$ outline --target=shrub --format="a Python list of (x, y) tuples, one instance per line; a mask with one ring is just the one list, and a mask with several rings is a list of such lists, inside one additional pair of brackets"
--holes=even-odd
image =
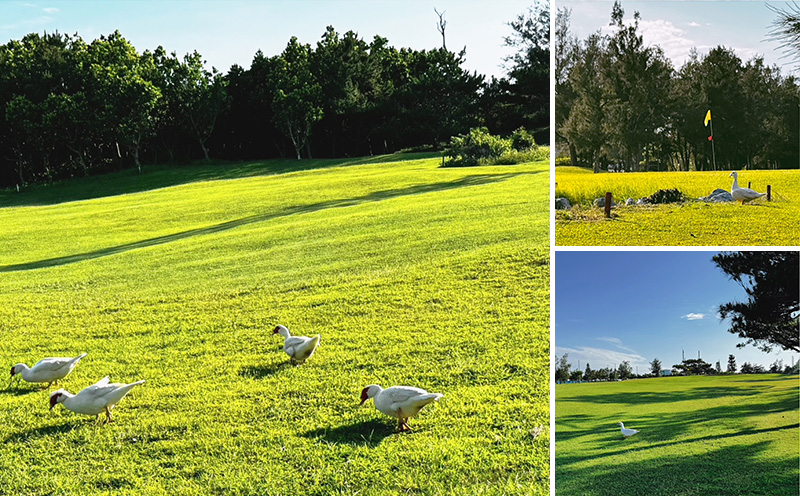
[(465, 135), (461, 135), (452, 137), (449, 145), (446, 150), (447, 157), (450, 157), (450, 165), (468, 166), (477, 165), (484, 165), (493, 163), (503, 155), (511, 150), (511, 141), (490, 134), (486, 128), (473, 128)]
[(511, 137), (510, 137), (512, 149), (518, 151), (526, 151), (536, 149), (537, 145), (533, 135), (528, 132), (525, 128), (521, 127), (512, 133)]

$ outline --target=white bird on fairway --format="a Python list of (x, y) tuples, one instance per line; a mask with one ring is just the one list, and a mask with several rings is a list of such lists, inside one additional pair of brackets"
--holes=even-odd
[(739, 187), (738, 182), (738, 175), (736, 171), (733, 171), (729, 176), (734, 178), (731, 190), (731, 194), (734, 200), (741, 201), (743, 205), (745, 201), (750, 201), (759, 198), (765, 194), (763, 193), (759, 193), (751, 189), (747, 188), (743, 188)]
[(11, 368), (11, 381), (16, 375), (18, 381), (23, 379), (27, 382), (38, 383), (48, 383), (48, 387), (53, 383), (67, 376), (76, 366), (81, 359), (88, 354), (84, 353), (76, 357), (72, 358), (66, 357), (43, 358), (30, 369), (25, 363), (18, 363)]
[(640, 431), (638, 430), (625, 428), (623, 423), (619, 421), (618, 425), (621, 426), (621, 430), (622, 434), (625, 438), (630, 437), (638, 433)]
[(111, 410), (116, 404), (136, 386), (146, 382), (142, 380), (129, 384), (109, 383), (109, 377), (107, 376), (95, 384), (86, 388), (74, 395), (63, 389), (59, 389), (50, 394), (50, 410), (60, 403), (67, 409), (76, 413), (97, 416), (105, 410), (107, 423), (112, 421)]
[(273, 331), (273, 334), (279, 334), (285, 339), (284, 343), (283, 350), (288, 354), (293, 365), (298, 365), (302, 364), (313, 355), (320, 341), (320, 334), (311, 337), (299, 336), (292, 336), (287, 328), (281, 325), (277, 325)]
[(422, 389), (406, 386), (395, 386), (384, 389), (378, 385), (369, 385), (362, 390), (360, 406), (364, 404), (368, 399), (373, 398), (376, 409), (385, 414), (398, 419), (398, 429), (402, 432), (410, 429), (407, 423), (408, 419), (417, 415), (424, 406), (443, 397), (440, 393), (429, 393)]

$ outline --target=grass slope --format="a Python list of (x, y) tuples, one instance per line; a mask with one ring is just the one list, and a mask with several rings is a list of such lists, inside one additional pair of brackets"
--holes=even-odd
[(615, 207), (611, 219), (604, 219), (602, 209), (591, 208), (592, 201), (610, 191), (618, 204), (628, 198), (636, 199), (650, 195), (659, 189), (676, 188), (691, 198), (706, 196), (717, 188), (729, 190), (732, 182), (728, 171), (712, 172), (661, 172), (610, 174), (606, 173), (594, 174), (589, 170), (571, 167), (557, 167), (555, 197), (567, 197), (572, 205), (577, 205), (570, 211), (556, 211), (556, 244), (560, 246), (672, 246), (689, 245), (712, 246), (795, 246), (800, 244), (800, 171), (745, 171), (740, 173), (740, 184), (746, 187), (748, 182), (752, 182), (752, 188), (765, 193), (767, 185), (771, 185), (774, 197), (772, 202), (767, 202), (765, 198), (744, 206), (738, 203), (714, 204), (701, 202), (641, 207)]
[[(62, 386), (74, 393), (108, 374), (115, 381), (147, 380), (117, 406), (114, 423), (102, 427), (60, 407), (48, 413), (48, 392), (31, 385), (0, 392), (0, 489), (10, 494), (92, 494), (109, 490), (140, 494), (549, 494), (549, 323), (548, 164), (452, 169), (439, 169), (437, 159), (359, 165), (326, 163), (323, 168), (291, 173), (275, 169), (272, 162), (227, 167), (247, 177), (204, 181), (202, 176), (219, 177), (220, 166), (204, 166), (184, 185), (171, 172), (123, 173), (130, 193), (104, 197), (103, 187), (111, 178), (90, 178), (61, 185), (62, 191), (40, 188), (24, 192), (0, 213), (4, 234), (0, 249), (0, 363), (34, 362), (43, 357), (89, 353)], [(413, 434), (394, 434), (395, 424), (371, 405), (358, 408), (360, 389), (369, 383), (416, 385), (445, 396), (410, 422)], [(297, 334), (322, 333), (321, 345), (314, 357), (301, 367), (289, 367), (279, 339), (268, 334), (280, 322)], [(61, 199), (95, 198), (56, 204)]]
[[(592, 383), (556, 385), (556, 417), (555, 494), (579, 494), (589, 496), (611, 495), (615, 496), (653, 494), (664, 495), (785, 495), (798, 494), (798, 376), (762, 375), (735, 375), (731, 376), (642, 379), (615, 383)], [(619, 421), (642, 432), (628, 439), (623, 438), (617, 425)]]

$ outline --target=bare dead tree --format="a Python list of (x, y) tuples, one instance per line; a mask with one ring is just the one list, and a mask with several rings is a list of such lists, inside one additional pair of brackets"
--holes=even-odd
[(441, 34), (442, 38), (442, 44), (443, 42), (442, 48), (446, 51), (445, 34), (445, 28), (447, 23), (445, 19), (444, 20), (444, 15), (446, 11), (440, 13), (435, 7), (434, 10), (437, 15), (438, 15), (439, 19), (437, 25), (437, 31)]

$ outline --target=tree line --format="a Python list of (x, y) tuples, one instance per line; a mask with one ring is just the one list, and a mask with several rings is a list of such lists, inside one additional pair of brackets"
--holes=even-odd
[[(656, 357), (650, 364), (650, 369), (649, 373), (640, 374), (634, 373), (629, 361), (623, 361), (616, 367), (608, 367), (597, 369), (592, 369), (588, 361), (584, 370), (571, 370), (573, 365), (568, 362), (568, 354), (566, 353), (557, 359), (555, 370), (555, 381), (560, 382), (571, 381), (575, 382), (588, 381), (611, 381), (641, 378), (662, 377), (662, 362)], [(738, 369), (735, 356), (730, 354), (728, 358), (727, 367), (724, 371), (719, 361), (713, 366), (701, 359), (685, 359), (679, 364), (673, 365), (670, 370), (670, 376), (707, 375), (718, 375), (739, 373), (744, 374), (762, 374), (766, 373), (779, 374), (798, 374), (800, 370), (800, 362), (791, 365), (783, 363), (783, 359), (776, 359), (769, 367), (745, 362)]]
[(0, 187), (45, 181), (153, 163), (210, 159), (240, 160), (283, 157), (300, 158), (341, 157), (389, 153), (408, 148), (437, 147), (475, 127), (485, 127), (492, 133), (507, 135), (521, 127), (533, 132), (540, 143), (549, 141), (549, 9), (541, 2), (508, 23), (514, 33), (503, 41), (516, 51), (506, 62), (506, 77), (488, 79), (463, 68), (467, 50), (394, 48), (385, 37), (376, 36), (368, 43), (351, 30), (342, 35), (329, 26), (314, 47), (291, 37), (282, 53), (270, 57), (258, 50), (248, 70), (235, 64), (226, 74), (207, 69), (201, 55), (196, 51), (180, 57), (160, 47), (140, 53), (118, 31), (88, 43), (78, 35), (33, 33), (0, 46)]
[[(623, 165), (625, 170), (696, 170), (756, 168), (797, 168), (800, 159), (798, 141), (798, 82), (796, 76), (783, 76), (776, 66), (768, 66), (760, 55), (745, 62), (730, 48), (718, 46), (701, 56), (694, 49), (682, 67), (675, 69), (660, 47), (645, 45), (639, 29), (640, 16), (636, 11), (632, 23), (623, 22), (624, 10), (617, 0), (611, 10), (611, 34), (597, 32), (580, 41), (570, 31), (570, 10), (562, 8), (557, 11), (555, 35), (556, 144), (568, 153), (572, 165), (592, 168), (596, 173), (610, 165)], [(704, 119), (711, 110), (711, 123)]]

